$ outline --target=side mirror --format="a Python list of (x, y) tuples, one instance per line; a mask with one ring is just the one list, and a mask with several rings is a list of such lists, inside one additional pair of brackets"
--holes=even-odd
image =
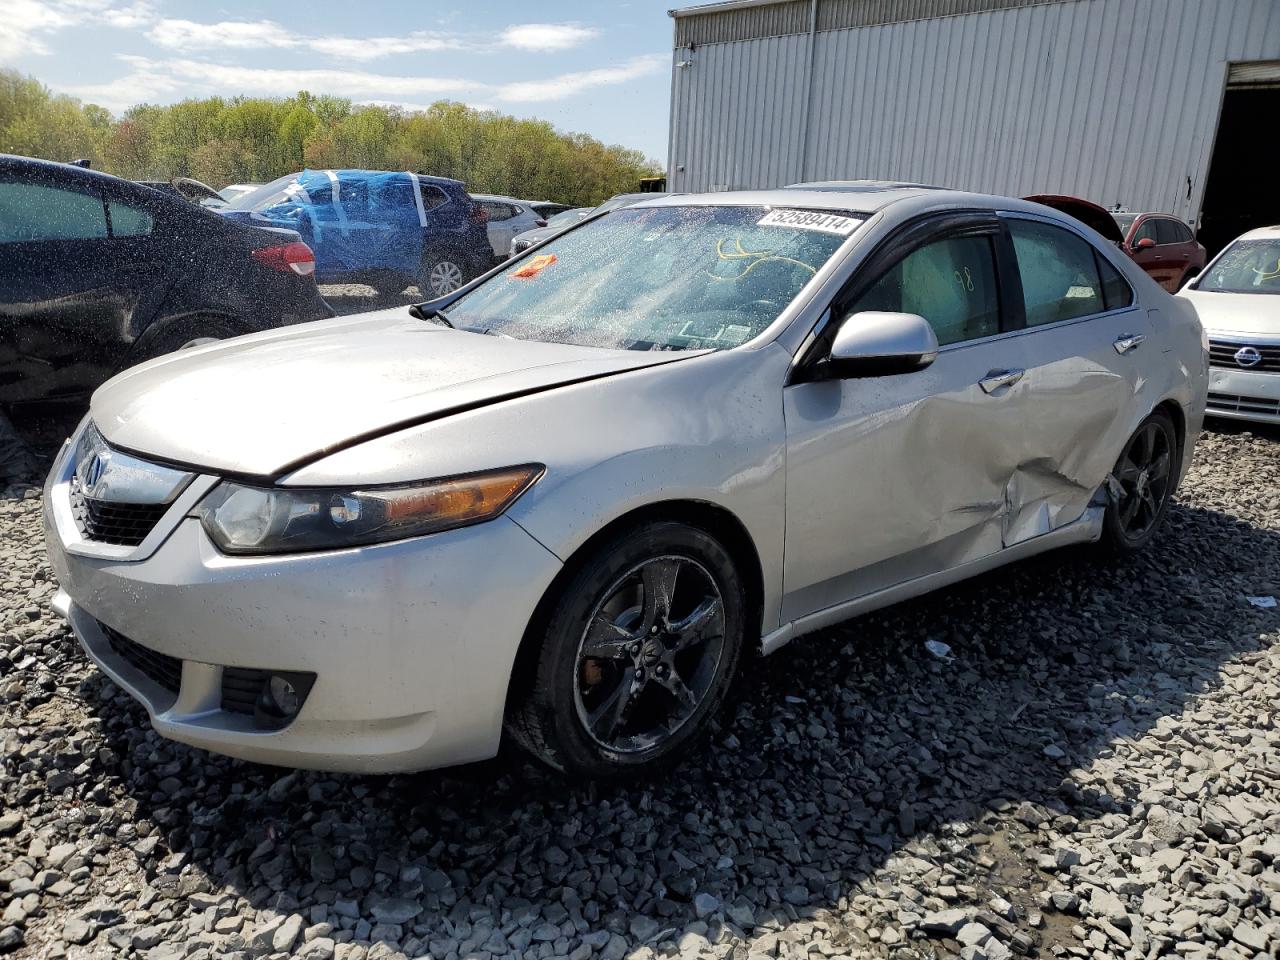
[(1143, 237), (1137, 241), (1133, 248), (1136, 250), (1145, 250), (1153, 247), (1157, 244), (1154, 239), (1150, 237)]
[(924, 318), (916, 314), (879, 312), (860, 312), (847, 316), (835, 336), (829, 356), (825, 362), (826, 376), (833, 378), (846, 378), (880, 376), (907, 373), (925, 368), (936, 359), (939, 347), (933, 328)]

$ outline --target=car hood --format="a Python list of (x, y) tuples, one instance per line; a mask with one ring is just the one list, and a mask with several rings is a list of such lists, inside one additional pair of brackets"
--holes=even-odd
[(221, 473), (273, 477), (314, 458), (396, 428), (571, 383), (686, 358), (695, 354), (601, 349), (521, 340), (451, 330), (396, 309), (290, 327), (177, 352), (125, 371), (102, 386), (92, 397), (91, 416), (108, 442), (141, 455)]
[(1203, 291), (1188, 288), (1179, 292), (1178, 296), (1189, 300), (1194, 306), (1205, 329), (1211, 333), (1251, 335), (1280, 336), (1280, 295), (1264, 294), (1240, 294)]

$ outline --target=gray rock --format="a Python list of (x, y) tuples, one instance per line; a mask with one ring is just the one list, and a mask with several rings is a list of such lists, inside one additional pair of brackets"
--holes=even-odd
[(645, 915), (639, 914), (631, 919), (629, 927), (631, 934), (641, 943), (647, 942), (653, 937), (657, 935), (661, 928), (657, 921)]
[(703, 919), (719, 910), (720, 906), (720, 901), (714, 896), (705, 892), (700, 892), (693, 898), (693, 904), (696, 916), (700, 919)]
[(960, 907), (941, 911), (936, 911), (925, 914), (920, 924), (920, 928), (926, 932), (934, 934), (954, 935), (968, 922), (971, 912)]
[(372, 898), (366, 905), (369, 912), (380, 923), (403, 925), (422, 913), (423, 908), (420, 902), (404, 898), (380, 898)]

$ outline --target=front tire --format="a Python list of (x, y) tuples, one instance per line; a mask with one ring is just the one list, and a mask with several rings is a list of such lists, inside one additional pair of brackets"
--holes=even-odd
[(527, 639), (538, 644), (535, 669), (526, 683), (515, 691), (507, 713), (507, 730), (527, 750), (556, 769), (586, 777), (607, 778), (650, 773), (675, 761), (706, 733), (736, 674), (744, 644), (748, 606), (745, 586), (725, 548), (705, 531), (679, 523), (661, 520), (624, 531), (595, 550), (561, 588), (539, 633)]
[(1122, 553), (1135, 552), (1147, 546), (1164, 522), (1176, 485), (1179, 444), (1174, 424), (1167, 414), (1157, 411), (1144, 420), (1127, 443), (1107, 481), (1108, 504), (1104, 518), (1103, 541), (1112, 549)]

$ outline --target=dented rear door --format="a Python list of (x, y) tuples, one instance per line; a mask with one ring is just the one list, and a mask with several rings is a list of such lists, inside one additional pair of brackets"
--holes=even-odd
[(1144, 370), (1163, 348), (1145, 310), (1139, 309), (1133, 289), (1084, 236), (1060, 224), (1031, 217), (1006, 216), (1018, 267), (1027, 327), (1020, 336), (1026, 352), (1023, 400), (1030, 428), (1019, 433), (1020, 451), (1006, 488), (1007, 510), (1003, 540), (1008, 547), (1079, 519), (1102, 486), (1136, 423), (1146, 381)]

